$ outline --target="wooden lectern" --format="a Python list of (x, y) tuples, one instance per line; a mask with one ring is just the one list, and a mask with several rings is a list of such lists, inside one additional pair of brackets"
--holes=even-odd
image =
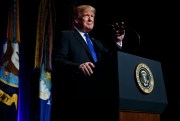
[(115, 100), (117, 108), (118, 114), (118, 120), (121, 121), (160, 121), (160, 115), (163, 111), (168, 103), (167, 100), (166, 93), (163, 76), (162, 71), (161, 64), (160, 62), (141, 57), (134, 55), (118, 51), (117, 53), (105, 60), (100, 63), (97, 63), (97, 67), (95, 71), (97, 76), (96, 80), (100, 80), (102, 87), (101, 91), (104, 90), (104, 95), (108, 95), (106, 98), (110, 97), (111, 99)]

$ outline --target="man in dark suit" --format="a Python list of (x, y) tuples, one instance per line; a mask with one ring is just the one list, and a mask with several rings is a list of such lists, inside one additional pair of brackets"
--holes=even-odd
[[(108, 112), (104, 107), (108, 107), (108, 103), (101, 98), (100, 99), (101, 95), (98, 91), (100, 85), (93, 80), (95, 65), (102, 60), (108, 56), (106, 55), (110, 55), (111, 51), (104, 47), (102, 43), (98, 40), (89, 37), (89, 32), (93, 29), (94, 25), (94, 20), (96, 11), (94, 7), (87, 5), (79, 5), (75, 10), (73, 16), (73, 22), (74, 28), (70, 31), (62, 31), (60, 35), (60, 39), (55, 43), (54, 43), (52, 59), (53, 70), (52, 75), (52, 112), (51, 116), (52, 121), (69, 121), (73, 120), (82, 121), (112, 121), (112, 116), (110, 110), (111, 106), (109, 104)], [(119, 43), (117, 47), (122, 45), (122, 41), (126, 32), (124, 30), (120, 35), (117, 31), (115, 39), (116, 37), (116, 42)]]

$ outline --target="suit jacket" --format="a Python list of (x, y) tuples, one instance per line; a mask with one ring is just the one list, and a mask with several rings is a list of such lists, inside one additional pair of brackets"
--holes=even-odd
[[(88, 48), (87, 44), (86, 43), (83, 39), (81, 35), (79, 34), (77, 30), (73, 29), (72, 31), (65, 31), (61, 32), (60, 37), (60, 38), (57, 43), (54, 44), (53, 53), (53, 63), (54, 61), (57, 65), (56, 66), (70, 67), (76, 69), (79, 65), (80, 63), (89, 62), (87, 61), (93, 62), (93, 59)], [(108, 50), (103, 46), (101, 42), (92, 38), (91, 39), (91, 40), (94, 46), (97, 56), (98, 60), (100, 60), (102, 59), (102, 55), (108, 52)], [(56, 63), (57, 61), (58, 63), (58, 64)]]
[[(85, 97), (90, 97), (92, 96), (88, 96), (92, 94), (92, 90), (90, 86), (95, 85), (92, 83), (88, 83), (88, 81), (92, 80), (92, 77), (88, 77), (84, 76), (83, 75), (79, 70), (79, 66), (81, 63), (88, 62), (93, 62), (93, 59), (86, 43), (82, 37), (77, 30), (74, 29), (70, 31), (62, 31), (60, 35), (60, 40), (59, 38), (55, 44), (54, 42), (52, 59), (53, 73), (53, 80), (55, 80), (55, 82), (53, 82), (53, 86), (61, 85), (64, 87), (60, 87), (63, 89), (64, 95), (69, 92), (70, 93), (66, 95), (71, 95), (71, 97), (77, 98), (76, 96), (84, 98)], [(110, 51), (106, 48), (103, 45), (99, 40), (94, 40), (96, 39), (91, 38), (92, 43), (93, 43), (96, 54), (99, 61), (106, 57)], [(73, 94), (72, 92), (73, 89)]]

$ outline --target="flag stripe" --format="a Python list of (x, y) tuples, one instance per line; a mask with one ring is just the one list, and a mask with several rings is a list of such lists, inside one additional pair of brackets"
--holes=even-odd
[(36, 39), (36, 43), (35, 58), (35, 68), (40, 68), (42, 61), (43, 52), (44, 38), (46, 18), (47, 18), (46, 15), (47, 17), (46, 13), (47, 14), (46, 10), (47, 2), (49, 0), (41, 0), (40, 3), (39, 12), (38, 19), (37, 30)]

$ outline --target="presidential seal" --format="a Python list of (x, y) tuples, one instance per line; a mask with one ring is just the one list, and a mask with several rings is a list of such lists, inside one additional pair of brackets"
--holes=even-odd
[(137, 65), (135, 72), (136, 81), (139, 88), (143, 93), (147, 94), (151, 93), (154, 87), (154, 80), (153, 75), (150, 69), (146, 64), (142, 63), (141, 63)]

